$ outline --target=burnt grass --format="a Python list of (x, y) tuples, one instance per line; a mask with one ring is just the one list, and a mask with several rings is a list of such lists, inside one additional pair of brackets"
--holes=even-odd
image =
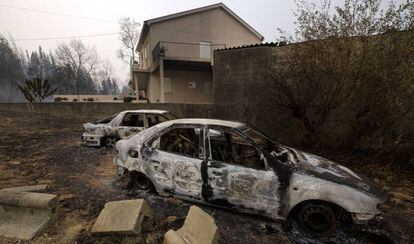
[[(46, 115), (40, 127), (40, 118), (37, 114), (17, 111), (0, 111), (0, 188), (40, 184), (49, 184), (49, 193), (59, 195), (59, 218), (58, 225), (51, 228), (45, 233), (34, 239), (29, 243), (162, 243), (164, 233), (170, 229), (180, 228), (192, 203), (172, 198), (159, 197), (156, 193), (144, 193), (134, 189), (127, 188), (129, 178), (118, 177), (112, 159), (116, 152), (112, 147), (100, 148), (87, 148), (81, 143), (82, 123), (96, 119), (94, 118), (77, 118)], [(389, 163), (370, 155), (352, 152), (322, 151), (316, 153), (339, 162), (355, 171), (371, 178), (389, 197), (385, 212), (385, 223), (381, 226), (369, 226), (350, 229), (341, 228), (331, 237), (317, 238), (307, 234), (299, 228), (294, 221), (276, 222), (262, 217), (243, 214), (226, 209), (200, 205), (201, 208), (214, 217), (220, 233), (220, 243), (384, 243), (408, 243), (414, 241), (414, 177), (412, 168), (406, 168), (406, 164)], [(139, 236), (99, 236), (91, 235), (89, 230), (107, 201), (131, 199), (144, 197), (154, 210), (154, 220), (143, 225), (143, 233)], [(0, 239), (0, 243), (25, 243), (19, 240)]]

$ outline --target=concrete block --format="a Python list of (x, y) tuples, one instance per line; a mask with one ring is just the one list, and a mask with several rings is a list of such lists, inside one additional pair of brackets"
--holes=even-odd
[(165, 234), (164, 239), (164, 244), (217, 244), (219, 239), (219, 234), (214, 219), (197, 206), (192, 206), (190, 209), (185, 221), (183, 227), (176, 231), (170, 230)]
[(106, 203), (104, 208), (99, 215), (91, 230), (92, 233), (103, 234), (111, 234), (116, 233), (121, 234), (136, 235), (140, 233), (141, 229), (141, 225), (145, 218), (151, 219), (153, 216), (153, 211), (144, 199), (136, 199), (132, 200), (115, 201)]
[(11, 238), (14, 238), (28, 240), (32, 239), (42, 231), (54, 224), (57, 220), (58, 216), (57, 211), (58, 203), (58, 199), (56, 195), (42, 193), (24, 192), (9, 192), (0, 192), (0, 236)]
[(0, 192), (30, 192), (45, 193), (47, 189), (48, 185), (45, 184), (43, 185), (23, 186), (19, 187), (4, 188), (0, 190)]

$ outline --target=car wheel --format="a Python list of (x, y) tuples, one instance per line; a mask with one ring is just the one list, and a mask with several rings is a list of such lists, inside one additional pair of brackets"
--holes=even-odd
[(300, 210), (299, 215), (299, 221), (301, 226), (307, 231), (312, 234), (321, 236), (329, 234), (335, 231), (337, 224), (334, 212), (328, 205), (322, 204), (307, 204)]
[(151, 181), (146, 175), (139, 172), (134, 172), (132, 173), (131, 174), (131, 180), (130, 182), (132, 186), (142, 191), (146, 192), (150, 192), (155, 189)]

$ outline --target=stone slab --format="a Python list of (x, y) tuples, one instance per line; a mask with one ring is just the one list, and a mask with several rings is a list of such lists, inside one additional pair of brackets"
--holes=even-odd
[(213, 218), (205, 212), (200, 208), (196, 206), (192, 206), (189, 211), (187, 215), (186, 219), (182, 228), (177, 231), (170, 230), (165, 234), (164, 239), (164, 244), (217, 244), (219, 239), (219, 235), (217, 227)]
[(23, 186), (19, 187), (4, 188), (0, 190), (0, 192), (30, 192), (45, 193), (48, 187), (49, 186), (45, 184), (43, 185)]
[(147, 218), (153, 218), (153, 211), (144, 199), (136, 199), (132, 200), (115, 201), (106, 203), (104, 208), (99, 215), (91, 230), (91, 233), (100, 234), (117, 234), (138, 235), (141, 230), (141, 225), (143, 221)]
[(24, 192), (0, 192), (0, 236), (28, 240), (33, 238), (56, 222), (58, 217), (57, 210), (58, 204), (58, 200), (56, 195), (42, 193)]

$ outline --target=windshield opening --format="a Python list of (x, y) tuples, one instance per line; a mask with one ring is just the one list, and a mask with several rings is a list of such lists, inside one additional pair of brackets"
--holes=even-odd
[(275, 147), (275, 143), (261, 132), (253, 128), (248, 128), (246, 129), (242, 132), (252, 140), (254, 144), (262, 148), (266, 148), (271, 149)]

